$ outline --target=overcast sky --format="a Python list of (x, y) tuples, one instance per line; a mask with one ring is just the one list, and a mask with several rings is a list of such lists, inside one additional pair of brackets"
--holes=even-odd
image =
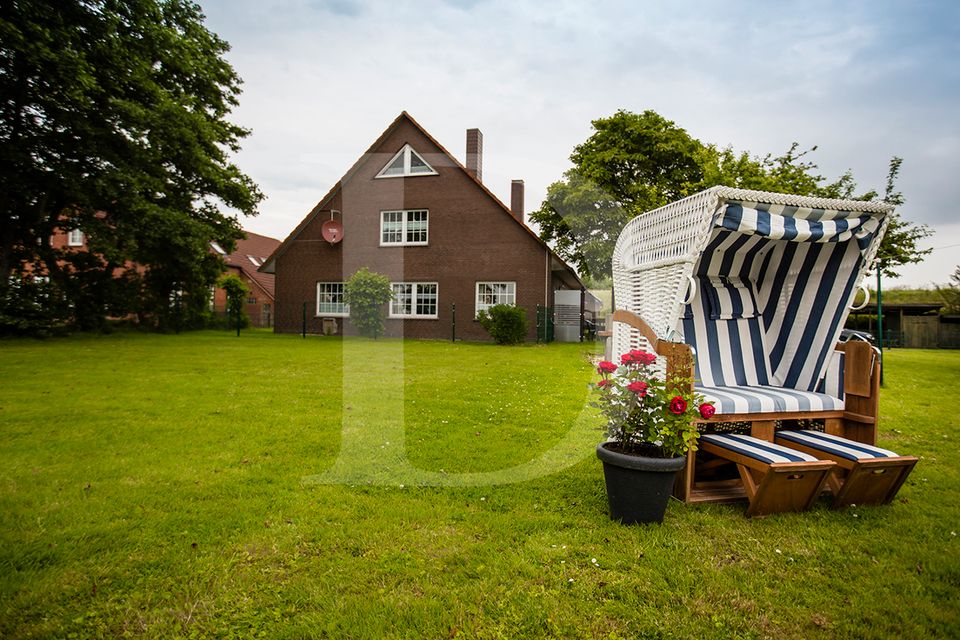
[(937, 233), (923, 245), (938, 248), (922, 265), (903, 268), (903, 278), (886, 284), (921, 285), (946, 281), (960, 260), (960, 2), (677, 2), (529, 3), (495, 0), (356, 2), (349, 0), (201, 0), (209, 28), (233, 45), (228, 57), (244, 81), (244, 92), (233, 120), (253, 130), (237, 160), (267, 195), (259, 217), (243, 221), (248, 230), (283, 239), (401, 111), (406, 110), (463, 162), (466, 128), (477, 127), (484, 133), (483, 179), (504, 202), (509, 202), (510, 179), (525, 179), (527, 212), (538, 208), (548, 187), (568, 168), (571, 149), (590, 135), (590, 121), (622, 109), (638, 112), (652, 108), (701, 140), (759, 155), (784, 152), (793, 141), (820, 147), (812, 157), (830, 179), (851, 168), (861, 186), (882, 190), (890, 156), (904, 157), (899, 187), (907, 199), (900, 213), (909, 220), (928, 224)]

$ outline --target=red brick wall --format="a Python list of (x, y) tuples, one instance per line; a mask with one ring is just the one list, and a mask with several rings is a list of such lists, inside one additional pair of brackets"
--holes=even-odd
[[(405, 121), (386, 137), (379, 151), (371, 156), (323, 208), (276, 260), (276, 332), (300, 332), (303, 302), (307, 302), (307, 332), (321, 333), (321, 318), (316, 316), (316, 283), (322, 281), (343, 281), (362, 266), (389, 276), (392, 281), (438, 282), (438, 320), (387, 320), (387, 334), (409, 337), (451, 339), (452, 304), (456, 303), (457, 337), (468, 340), (486, 340), (490, 338), (474, 319), (476, 281), (516, 281), (517, 304), (526, 309), (530, 326), (529, 339), (535, 339), (536, 305), (551, 304), (546, 282), (548, 265), (546, 249), (501, 206), (414, 127)], [(413, 247), (380, 247), (380, 211), (399, 209), (429, 209), (429, 245)], [(373, 178), (405, 143), (409, 143), (440, 175), (403, 178), (377, 179)], [(330, 245), (321, 238), (321, 224), (330, 218), (329, 209), (341, 211), (345, 237), (338, 245)]]
[[(245, 303), (245, 310), (251, 321), (251, 325), (255, 327), (267, 327), (272, 326), (274, 317), (273, 302), (254, 280), (248, 276), (240, 268), (228, 266), (224, 275), (236, 275), (245, 283), (250, 291), (244, 300), (255, 299), (255, 303)], [(213, 309), (215, 313), (225, 314), (227, 310), (226, 292), (221, 288), (217, 286), (214, 290), (214, 298)], [(270, 305), (269, 318), (264, 317), (264, 305)]]

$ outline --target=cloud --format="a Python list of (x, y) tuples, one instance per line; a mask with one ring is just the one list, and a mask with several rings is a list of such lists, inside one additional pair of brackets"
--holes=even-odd
[(219, 1), (205, 3), (209, 26), (234, 46), (228, 57), (246, 82), (235, 120), (255, 130), (236, 160), (269, 195), (260, 218), (244, 223), (253, 230), (283, 238), (401, 110), (407, 110), (462, 160), (465, 128), (480, 127), (485, 135), (484, 179), (494, 192), (508, 200), (510, 178), (525, 178), (528, 209), (537, 208), (549, 184), (562, 175), (573, 147), (590, 135), (590, 121), (623, 108), (635, 111), (653, 108), (700, 139), (760, 155), (783, 152), (794, 141), (820, 147), (813, 158), (829, 178), (851, 169), (863, 187), (882, 188), (891, 155), (905, 157), (900, 187), (907, 199), (903, 216), (938, 227), (955, 221), (954, 209), (960, 197), (960, 121), (955, 114), (960, 96), (960, 3), (712, 3), (557, 2), (548, 5), (501, 0), (358, 3), (347, 0)]

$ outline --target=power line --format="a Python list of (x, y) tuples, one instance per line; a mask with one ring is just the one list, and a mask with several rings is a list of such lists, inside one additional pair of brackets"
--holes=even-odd
[(950, 248), (959, 247), (960, 247), (960, 243), (955, 243), (957, 244), (948, 245), (940, 247), (932, 248), (931, 247), (931, 251), (933, 251)]

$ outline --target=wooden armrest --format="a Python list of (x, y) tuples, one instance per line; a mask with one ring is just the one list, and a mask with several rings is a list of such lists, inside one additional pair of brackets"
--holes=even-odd
[(612, 321), (626, 324), (638, 330), (650, 344), (655, 354), (665, 357), (667, 361), (667, 378), (668, 382), (680, 379), (688, 381), (684, 386), (688, 392), (692, 392), (695, 373), (693, 353), (691, 347), (687, 344), (660, 340), (651, 327), (638, 315), (626, 310), (616, 310), (612, 316)]

